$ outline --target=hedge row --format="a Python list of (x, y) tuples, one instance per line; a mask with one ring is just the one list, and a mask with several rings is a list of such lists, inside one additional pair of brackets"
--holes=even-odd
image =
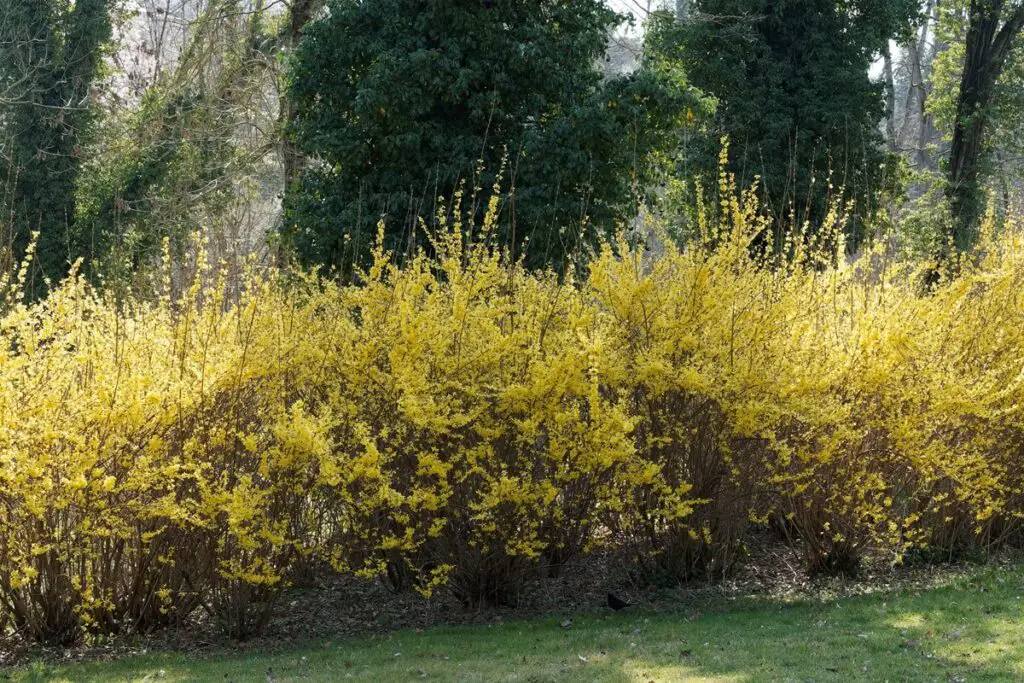
[(653, 258), (623, 242), (604, 248), (584, 275), (528, 274), (479, 242), (464, 246), (457, 225), (426, 255), (396, 267), (384, 252), (357, 287), (267, 273), (248, 276), (239, 290), (203, 266), (189, 291), (114, 301), (74, 277), (37, 305), (19, 303), (16, 282), (7, 288), (0, 357), (0, 618), (38, 641), (70, 642), (89, 632), (145, 632), (205, 611), (238, 638), (258, 631), (298, 565), (313, 561), (420, 591), (449, 590), (469, 605), (502, 602), (522, 581), (604, 545), (629, 553), (652, 580), (723, 576), (735, 564), (753, 527), (773, 524), (802, 552), (808, 571), (849, 571), (869, 552), (890, 554), (987, 546), (1010, 539), (1021, 517), (1024, 384), (1024, 269), (1014, 235), (989, 246), (984, 263), (924, 296), (911, 269), (879, 266), (880, 254), (834, 265), (796, 249), (788, 267), (769, 267), (749, 255), (761, 225), (749, 198), (725, 203), (699, 246)]

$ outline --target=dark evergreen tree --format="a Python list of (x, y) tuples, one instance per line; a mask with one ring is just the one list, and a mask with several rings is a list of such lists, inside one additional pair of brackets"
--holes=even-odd
[(0, 103), (0, 148), (6, 152), (4, 162), (9, 177), (0, 184), (0, 204), (5, 218), (14, 217), (8, 238), (14, 260), (22, 257), (34, 231), (39, 233), (36, 256), (29, 284), (29, 294), (42, 295), (44, 278), (56, 280), (63, 276), (76, 255), (70, 248), (70, 232), (75, 213), (75, 188), (95, 111), (90, 95), (102, 65), (103, 47), (111, 37), (113, 0), (33, 0), (3, 3), (0, 15), (0, 91), (7, 93)]
[(620, 19), (599, 0), (445, 0), (333, 0), (324, 19), (310, 25), (295, 56), (290, 94), (295, 103), (291, 129), (298, 149), (312, 160), (287, 194), (283, 240), (306, 260), (344, 268), (366, 257), (380, 218), (385, 217), (387, 245), (403, 254), (426, 243), (418, 220), (435, 217), (438, 197), (451, 198), (464, 184), (467, 204), (476, 186), (488, 193), (504, 159), (508, 164), (502, 187), (508, 196), (503, 204), (498, 238), (533, 265), (563, 264), (598, 235), (629, 216), (653, 151), (671, 145), (681, 117), (694, 97), (688, 89), (656, 69), (644, 69), (623, 78), (603, 79), (598, 62), (605, 52), (610, 28)]
[(846, 197), (857, 201), (849, 227), (854, 244), (863, 237), (864, 220), (874, 210), (873, 200), (885, 180), (887, 165), (879, 128), (884, 112), (883, 85), (869, 79), (871, 61), (887, 47), (888, 40), (909, 30), (918, 7), (915, 0), (696, 0), (685, 21), (665, 16), (653, 25), (652, 38), (660, 50), (681, 61), (692, 84), (719, 99), (715, 122), (694, 156), (712, 179), (721, 135), (727, 135), (731, 140), (732, 167), (745, 187), (759, 177), (764, 206), (775, 220), (777, 245), (787, 228), (808, 222), (812, 230), (823, 221), (830, 197), (843, 188)]

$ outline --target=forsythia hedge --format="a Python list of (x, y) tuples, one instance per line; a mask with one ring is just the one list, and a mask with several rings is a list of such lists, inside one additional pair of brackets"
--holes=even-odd
[(275, 595), (300, 563), (317, 561), (426, 592), (444, 586), (468, 604), (508, 601), (521, 581), (605, 544), (629, 551), (652, 579), (723, 574), (735, 563), (753, 526), (772, 525), (802, 551), (809, 571), (843, 571), (869, 551), (892, 554), (990, 545), (1010, 538), (1024, 511), (1021, 452), (1024, 443), (1024, 263), (1016, 231), (990, 244), (978, 264), (927, 295), (914, 271), (873, 252), (851, 263), (796, 244), (787, 266), (768, 267), (750, 255), (761, 226), (752, 195), (734, 196), (725, 180), (724, 204), (702, 217), (705, 244), (653, 258), (623, 242), (605, 247), (583, 275), (529, 274), (478, 242), (462, 244), (463, 225), (452, 225), (427, 256), (397, 266), (381, 251), (360, 286), (341, 286), (273, 272), (250, 273), (239, 288), (200, 261), (191, 290), (115, 301), (74, 276), (41, 303), (20, 303), (18, 281), (6, 282), (0, 356), (0, 618), (37, 640), (68, 642), (87, 632), (149, 631), (203, 609), (237, 637), (262, 626)]

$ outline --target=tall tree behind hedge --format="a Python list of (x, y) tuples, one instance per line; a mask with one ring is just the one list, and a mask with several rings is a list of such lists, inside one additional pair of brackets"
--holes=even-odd
[[(149, 280), (150, 268), (161, 256), (163, 239), (169, 239), (175, 262), (196, 232), (202, 233), (211, 257), (235, 263), (257, 247), (265, 247), (265, 232), (253, 233), (255, 218), (267, 197), (279, 197), (280, 170), (276, 165), (278, 103), (273, 95), (278, 83), (278, 24), (260, 2), (244, 0), (195, 0), (179, 17), (160, 20), (181, 22), (180, 37), (168, 42), (151, 82), (144, 84), (137, 101), (111, 109), (101, 127), (78, 189), (79, 198), (72, 245), (94, 254), (86, 273), (103, 279), (109, 286), (139, 286)], [(258, 226), (266, 229), (278, 219), (277, 215)]]
[[(661, 50), (672, 43), (693, 85), (719, 98), (714, 128), (699, 156), (708, 172), (713, 171), (720, 135), (730, 136), (733, 166), (742, 184), (749, 185), (760, 175), (764, 205), (776, 220), (778, 243), (785, 229), (808, 221), (812, 230), (823, 221), (830, 195), (843, 187), (846, 196), (857, 201), (850, 227), (854, 243), (863, 237), (864, 220), (873, 210), (873, 198), (885, 180), (885, 155), (878, 126), (885, 114), (882, 87), (868, 78), (872, 60), (886, 48), (889, 39), (907, 31), (917, 10), (917, 0), (695, 0), (687, 19), (660, 29)], [(833, 190), (826, 182), (831, 170)]]
[(332, 0), (325, 18), (309, 26), (295, 57), (290, 94), (295, 102), (292, 130), (297, 146), (312, 162), (288, 191), (283, 239), (306, 260), (344, 268), (365, 256), (376, 232), (375, 225), (384, 216), (388, 246), (403, 254), (426, 243), (417, 220), (435, 217), (438, 197), (451, 197), (464, 182), (467, 204), (475, 186), (488, 192), (504, 159), (508, 161), (503, 186), (510, 196), (503, 206), (498, 237), (534, 266), (563, 263), (599, 233), (627, 217), (651, 151), (668, 144), (691, 93), (652, 69), (618, 79), (604, 81), (597, 66), (617, 17), (599, 0), (447, 0)]
[(0, 11), (0, 83), (5, 83), (6, 99), (0, 99), (0, 148), (8, 177), (0, 185), (0, 206), (5, 211), (4, 218), (13, 217), (7, 241), (15, 260), (22, 257), (34, 231), (39, 231), (37, 251), (29, 287), (33, 295), (42, 294), (44, 278), (55, 280), (66, 274), (70, 261), (79, 255), (69, 250), (69, 231), (75, 212), (75, 187), (82, 163), (84, 146), (89, 136), (95, 110), (89, 97), (102, 65), (103, 47), (111, 37), (113, 0), (24, 0), (4, 3)]
[[(967, 251), (975, 244), (986, 201), (984, 182), (990, 168), (988, 156), (999, 143), (1011, 149), (1019, 138), (1021, 95), (1021, 70), (1019, 54), (1015, 60), (1014, 52), (1020, 50), (1020, 36), (1024, 30), (1024, 3), (1019, 0), (966, 0), (951, 3), (946, 12), (947, 23), (962, 25), (965, 29), (959, 82), (952, 121), (952, 143), (947, 170), (947, 194), (953, 219), (949, 243), (959, 251)], [(996, 141), (988, 139), (994, 128), (998, 131), (1000, 122), (1016, 120)]]

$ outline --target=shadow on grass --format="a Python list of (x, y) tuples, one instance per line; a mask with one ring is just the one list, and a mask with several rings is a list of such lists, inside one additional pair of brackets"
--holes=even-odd
[(380, 638), (317, 644), (281, 653), (244, 653), (205, 658), (165, 655), (63, 667), (39, 666), (10, 673), (15, 681), (234, 681), (363, 680), (386, 681), (441, 680), (476, 681), (772, 681), (776, 680), (823, 681), (1024, 681), (1023, 571), (987, 570), (947, 588), (790, 604), (754, 599), (735, 600), (698, 614), (691, 604), (669, 613), (625, 612), (574, 616), (572, 626), (564, 628), (560, 617), (490, 626), (434, 628), (423, 632), (400, 632)]

